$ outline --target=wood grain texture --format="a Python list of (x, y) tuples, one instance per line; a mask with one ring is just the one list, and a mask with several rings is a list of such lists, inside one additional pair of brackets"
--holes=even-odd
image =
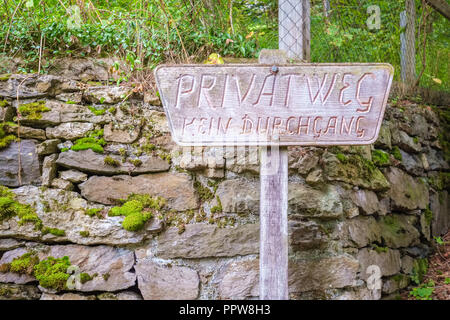
[(173, 65), (159, 66), (155, 71), (158, 87), (174, 140), (184, 146), (283, 145), (364, 145), (373, 143), (377, 138), (388, 97), (394, 69), (388, 64), (306, 64), (273, 66), (257, 65)]
[(287, 215), (288, 193), (288, 153), (286, 147), (275, 147), (261, 148), (261, 162), (260, 183), (261, 187), (260, 200), (260, 288), (260, 299), (267, 300), (286, 300), (289, 298), (288, 291), (288, 219)]
[[(288, 193), (288, 152), (286, 147), (271, 146), (273, 147), (261, 148), (260, 189), (260, 299), (266, 300), (289, 300), (288, 281), (288, 224), (287, 207), (288, 201), (287, 197)], [(262, 51), (259, 58), (259, 63), (267, 63), (269, 60), (280, 64), (286, 62), (286, 55), (284, 51), (280, 50), (274, 51)]]

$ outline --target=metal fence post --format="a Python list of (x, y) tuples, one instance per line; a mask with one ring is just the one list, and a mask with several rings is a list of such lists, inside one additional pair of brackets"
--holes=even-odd
[(289, 59), (309, 61), (310, 59), (310, 0), (279, 0), (279, 50), (285, 50)]

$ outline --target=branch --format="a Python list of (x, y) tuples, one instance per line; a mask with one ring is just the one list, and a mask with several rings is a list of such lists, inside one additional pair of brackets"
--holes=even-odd
[(447, 3), (446, 0), (426, 0), (426, 2), (441, 14), (447, 19), (450, 20), (450, 4)]

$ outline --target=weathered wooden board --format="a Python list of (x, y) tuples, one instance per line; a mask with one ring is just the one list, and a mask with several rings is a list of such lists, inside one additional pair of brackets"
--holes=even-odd
[(275, 146), (261, 149), (260, 192), (260, 286), (260, 299), (265, 300), (285, 300), (289, 299), (288, 282), (288, 213), (288, 152), (287, 147), (278, 148)]
[(179, 145), (192, 146), (274, 145), (362, 145), (374, 143), (377, 138), (386, 106), (393, 75), (393, 67), (388, 64), (301, 64), (280, 66), (260, 65), (161, 65), (154, 71), (162, 102), (167, 115), (173, 138)]

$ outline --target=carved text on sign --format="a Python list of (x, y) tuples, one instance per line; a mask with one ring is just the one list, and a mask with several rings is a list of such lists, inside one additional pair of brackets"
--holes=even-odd
[(310, 145), (367, 144), (373, 143), (377, 138), (385, 108), (393, 74), (393, 68), (387, 64), (306, 64), (298, 65), (280, 66), (274, 70), (271, 66), (253, 65), (205, 66), (201, 65), (161, 66), (156, 69), (155, 73), (162, 101), (168, 117), (174, 140), (183, 145)]

